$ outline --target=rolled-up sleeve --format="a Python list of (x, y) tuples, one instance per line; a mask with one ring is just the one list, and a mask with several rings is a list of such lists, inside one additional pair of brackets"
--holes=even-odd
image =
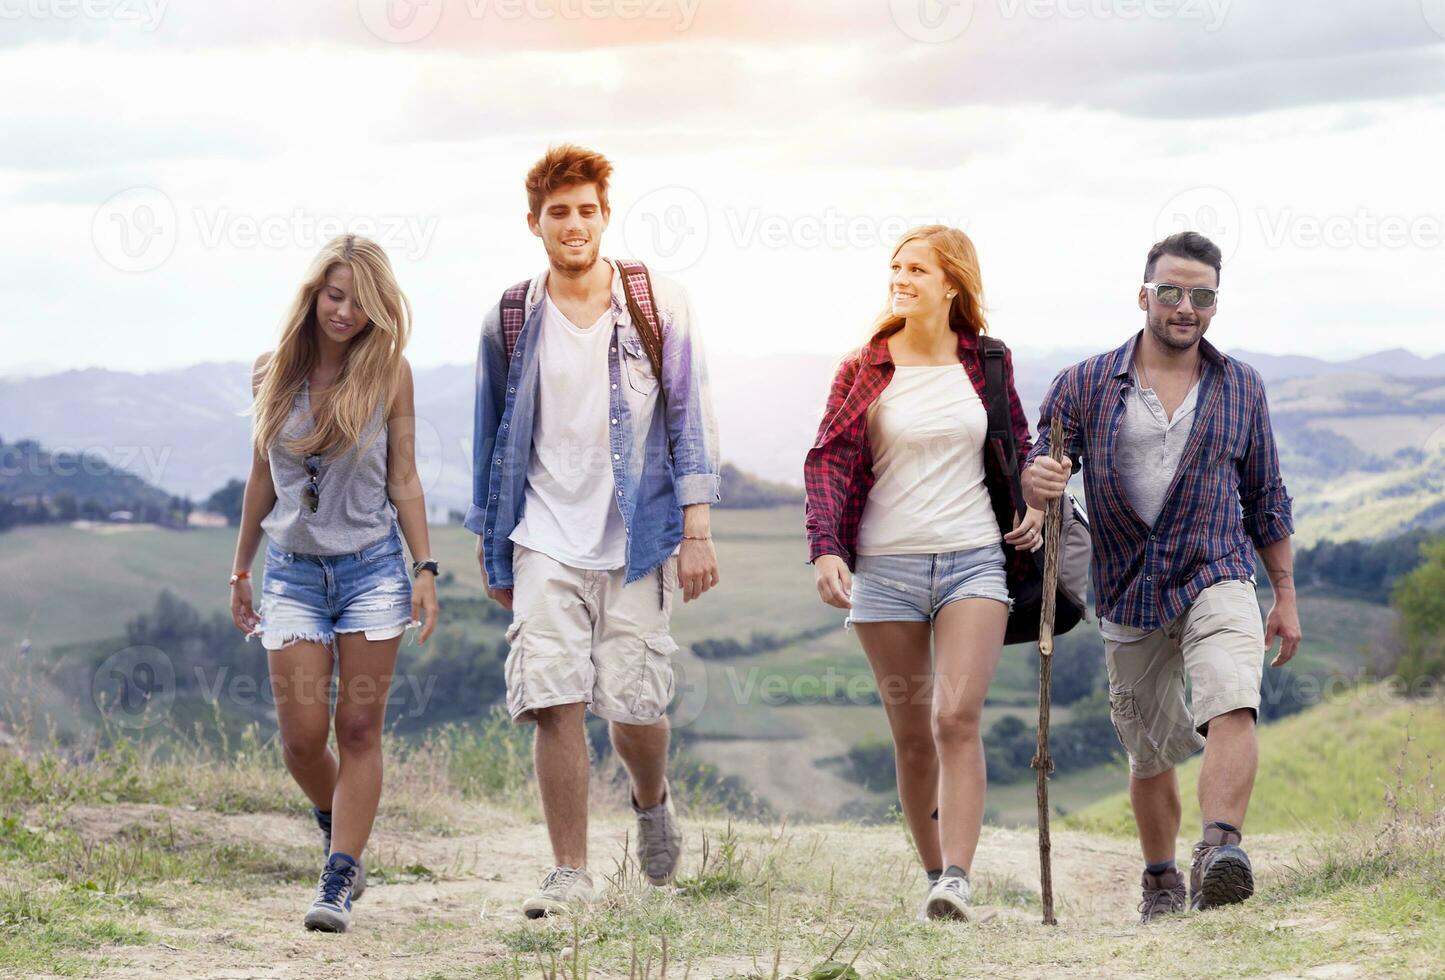
[(500, 307), (496, 306), (485, 318), (479, 344), (475, 379), (474, 424), (472, 447), (472, 499), (463, 525), (477, 535), (483, 534), (497, 432), (504, 409), (508, 364), (501, 327)]
[(666, 306), (663, 352), (662, 379), (673, 462), (677, 504), (682, 507), (698, 504), (715, 504), (721, 500), (721, 484), (718, 427), (713, 407), (704, 348), (690, 301), (682, 288), (659, 278), (657, 282), (671, 301)]
[(1082, 432), (1075, 394), (1076, 382), (1073, 369), (1067, 369), (1057, 375), (1047, 392), (1040, 409), (1040, 417), (1036, 441), (1025, 459), (1024, 466), (1030, 465), (1036, 458), (1051, 453), (1051, 421), (1057, 416), (1060, 420), (1064, 437), (1064, 450), (1071, 462), (1076, 473), (1079, 469), (1083, 448)]
[(1249, 431), (1249, 443), (1239, 464), (1239, 490), (1243, 524), (1246, 532), (1257, 548), (1264, 548), (1293, 534), (1292, 503), (1280, 472), (1278, 454), (1263, 384), (1256, 379)]

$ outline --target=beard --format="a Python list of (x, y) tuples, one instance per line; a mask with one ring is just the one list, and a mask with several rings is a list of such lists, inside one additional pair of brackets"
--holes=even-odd
[(1194, 322), (1194, 328), (1187, 339), (1181, 339), (1169, 322), (1174, 318), (1172, 314), (1161, 316), (1149, 316), (1148, 321), (1148, 328), (1154, 339), (1167, 349), (1181, 353), (1189, 351), (1197, 345), (1207, 328), (1206, 324), (1196, 316)]
[(600, 252), (600, 242), (595, 238), (581, 253), (575, 253), (559, 243), (554, 250), (550, 245), (547, 249), (550, 265), (560, 273), (570, 276), (583, 276), (592, 269), (598, 261)]

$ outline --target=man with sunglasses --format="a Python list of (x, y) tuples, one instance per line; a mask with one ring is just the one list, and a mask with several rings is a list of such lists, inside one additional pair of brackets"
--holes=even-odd
[[(1195, 910), (1245, 901), (1253, 892), (1252, 868), (1240, 841), (1257, 765), (1256, 720), (1265, 655), (1277, 636), (1281, 642), (1273, 667), (1293, 658), (1301, 637), (1292, 571), (1292, 504), (1282, 482), (1263, 384), (1257, 372), (1202, 339), (1218, 308), (1221, 250), (1201, 234), (1185, 231), (1152, 246), (1137, 299), (1146, 327), (1120, 347), (1060, 372), (1044, 400), (1039, 437), (1022, 478), (1025, 498), (1040, 509), (1063, 493), (1071, 470), (1082, 462), (1094, 544), (1092, 575), (1109, 679), (1112, 721), (1131, 761), (1130, 794), (1145, 863), (1140, 921), (1185, 909), (1185, 882), (1174, 858), (1182, 812), (1175, 766), (1205, 747), (1198, 789), (1203, 829), (1192, 855), (1188, 903)], [(1254, 587), (1254, 552), (1257, 548), (1273, 587), (1274, 604), (1263, 627)], [(1049, 421), (1057, 415), (1063, 425), (1065, 460), (1050, 459)]]

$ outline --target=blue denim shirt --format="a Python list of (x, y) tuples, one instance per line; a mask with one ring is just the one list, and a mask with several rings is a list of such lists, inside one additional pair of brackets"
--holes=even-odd
[[(685, 292), (676, 284), (654, 273), (652, 282), (663, 339), (663, 378), (660, 387), (627, 307), (620, 274), (612, 274), (612, 306), (616, 321), (608, 362), (610, 390), (610, 450), (619, 506), (627, 532), (626, 582), (634, 582), (659, 566), (681, 543), (683, 506), (720, 501), (718, 437), (702, 345)], [(533, 278), (525, 301), (525, 321), (510, 362), (506, 358), (499, 301), (483, 321), (477, 363), (473, 450), (473, 499), (463, 525), (482, 537), (487, 581), (492, 588), (513, 587), (511, 534), (521, 518), (532, 446), (540, 372), (536, 340), (542, 319), (542, 307), (547, 271)], [(659, 388), (665, 391), (666, 413), (658, 412)]]

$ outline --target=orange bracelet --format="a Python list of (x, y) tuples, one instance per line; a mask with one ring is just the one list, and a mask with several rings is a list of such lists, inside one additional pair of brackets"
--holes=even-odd
[(249, 570), (240, 570), (242, 571), (233, 572), (228, 584), (233, 586), (239, 582), (239, 581), (248, 579), (252, 576)]

